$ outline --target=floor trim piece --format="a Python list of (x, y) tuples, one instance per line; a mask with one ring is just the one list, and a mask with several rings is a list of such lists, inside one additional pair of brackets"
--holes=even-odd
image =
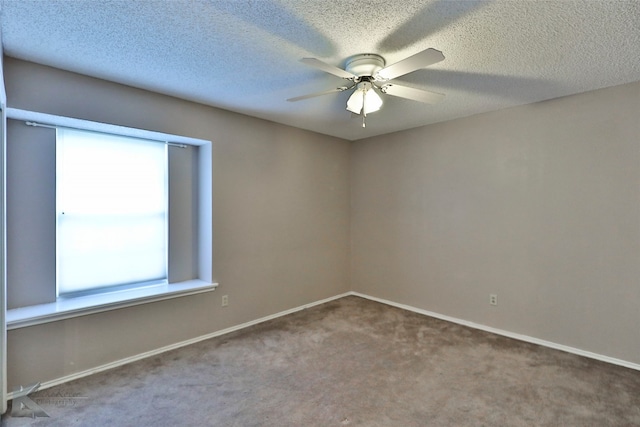
[[(223, 335), (319, 305), (348, 296), (355, 296), (431, 317), (522, 341), (566, 352), (609, 363), (640, 371), (640, 365), (630, 362), (547, 341), (532, 337), (515, 333), (440, 314), (364, 294), (357, 292), (352, 291), (307, 304), (244, 323), (211, 333), (176, 343), (143, 353), (111, 362), (97, 367), (41, 383), (39, 390), (45, 389), (101, 372), (140, 360), (202, 341)], [(7, 400), (13, 399), (13, 392), (7, 394)]]
[[(176, 343), (153, 350), (118, 360), (93, 368), (41, 383), (38, 390), (42, 390), (114, 368), (176, 349), (209, 339), (220, 336), (239, 330), (261, 323), (281, 317), (335, 300), (351, 295), (351, 292), (345, 293), (307, 304), (244, 323), (211, 333)], [(7, 394), (7, 400), (13, 399), (14, 391)]]
[(529, 336), (511, 332), (456, 318), (429, 311), (379, 298), (353, 291), (349, 294), (409, 311), (458, 324), (491, 333), (553, 349), (562, 351), (593, 359), (620, 366), (640, 371), (640, 364), (638, 364), (623, 360), (563, 345)]

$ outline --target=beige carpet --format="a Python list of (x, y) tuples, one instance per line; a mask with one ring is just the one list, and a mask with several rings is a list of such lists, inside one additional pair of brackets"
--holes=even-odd
[(33, 397), (51, 417), (34, 419), (3, 416), (3, 425), (10, 427), (30, 425), (65, 426), (404, 426), (640, 426), (640, 372), (513, 340), (412, 313), (355, 297), (347, 297), (228, 335), (203, 342), (40, 392)]

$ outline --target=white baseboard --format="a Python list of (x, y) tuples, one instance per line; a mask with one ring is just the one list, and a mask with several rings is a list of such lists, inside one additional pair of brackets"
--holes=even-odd
[(640, 371), (640, 364), (638, 364), (623, 360), (563, 345), (529, 336), (511, 332), (456, 318), (421, 309), (407, 305), (398, 303), (356, 292), (350, 292), (349, 294), (409, 311), (458, 324), (480, 330), (526, 342), (570, 353)]
[[(231, 327), (211, 333), (142, 353), (129, 357), (117, 360), (100, 366), (41, 383), (38, 390), (42, 390), (94, 374), (163, 353), (172, 350), (226, 334), (258, 324), (306, 309), (338, 299), (351, 295), (348, 292), (331, 297), (284, 311)], [(7, 400), (13, 399), (13, 391), (7, 394)]]
[[(528, 336), (515, 333), (440, 314), (356, 292), (351, 291), (284, 311), (211, 333), (118, 360), (90, 369), (41, 383), (39, 390), (50, 388), (68, 382), (153, 356), (172, 350), (212, 338), (220, 336), (293, 313), (348, 296), (355, 296), (431, 317), (447, 321), (480, 330), (562, 351), (621, 366), (640, 371), (640, 365), (623, 360), (551, 342)], [(7, 400), (13, 399), (13, 391), (7, 394)]]

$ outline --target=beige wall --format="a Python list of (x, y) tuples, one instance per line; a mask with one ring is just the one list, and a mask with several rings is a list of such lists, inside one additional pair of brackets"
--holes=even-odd
[[(348, 291), (349, 211), (349, 142), (164, 96), (5, 57), (5, 76), (9, 107), (17, 108), (194, 137), (213, 141), (213, 175), (214, 279), (221, 284), (215, 292), (165, 301), (9, 331), (8, 338), (9, 388), (40, 381), (48, 381), (306, 304)], [(229, 295), (229, 307), (221, 308), (220, 296)]]
[[(449, 316), (640, 364), (640, 99), (640, 82), (481, 115), (355, 142), (352, 148), (352, 290)], [(498, 293), (498, 306), (488, 305), (488, 294)]]
[[(640, 364), (637, 326), (640, 322), (640, 120), (640, 82), (448, 122), (353, 143), (79, 75), (5, 58), (5, 74), (10, 107), (26, 109), (201, 138), (214, 141), (214, 277), (221, 289), (209, 294), (187, 297), (9, 331), (9, 387), (61, 377), (352, 290), (450, 316)], [(499, 306), (488, 305), (488, 293), (498, 293)], [(220, 295), (229, 294), (230, 307), (220, 308)]]

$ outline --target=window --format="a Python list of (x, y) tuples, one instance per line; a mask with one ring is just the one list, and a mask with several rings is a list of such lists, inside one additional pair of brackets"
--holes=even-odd
[[(212, 143), (205, 140), (9, 108), (7, 112), (6, 169), (6, 245), (7, 328), (12, 329), (98, 312), (209, 291), (216, 288), (212, 268)], [(108, 144), (109, 156), (103, 152), (102, 143)], [(134, 240), (114, 239), (117, 235)], [(105, 175), (92, 175), (101, 170)]]
[(57, 296), (67, 297), (149, 284), (164, 284), (167, 279), (167, 265), (168, 189), (167, 182), (168, 168), (166, 143), (58, 127), (56, 138), (56, 244)]

